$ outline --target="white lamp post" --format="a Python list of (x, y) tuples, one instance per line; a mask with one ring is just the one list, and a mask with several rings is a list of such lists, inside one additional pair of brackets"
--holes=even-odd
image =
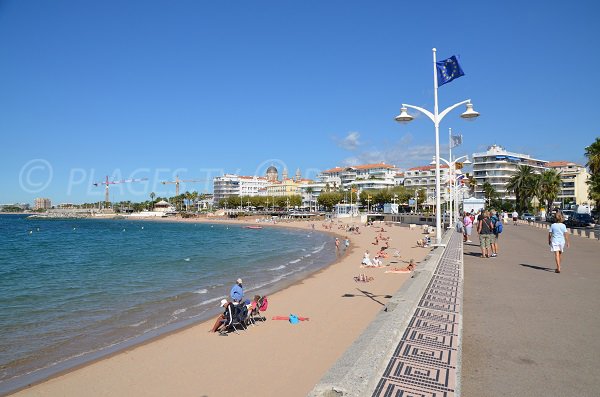
[(401, 113), (395, 117), (395, 120), (403, 123), (412, 121), (414, 117), (407, 113), (407, 107), (416, 110), (426, 115), (434, 123), (435, 129), (435, 156), (436, 160), (435, 164), (436, 168), (436, 244), (439, 245), (441, 241), (441, 214), (440, 191), (440, 178), (439, 157), (439, 125), (442, 119), (452, 110), (462, 105), (466, 105), (466, 111), (462, 113), (460, 117), (466, 119), (473, 119), (479, 116), (479, 113), (473, 110), (473, 106), (470, 99), (457, 103), (447, 108), (438, 114), (438, 94), (437, 96), (438, 87), (436, 61), (436, 49), (433, 47), (433, 64), (434, 86), (434, 109), (433, 113), (423, 108), (407, 104), (402, 104)]
[[(449, 226), (452, 227), (453, 221), (453, 206), (456, 210), (455, 195), (454, 197), (455, 185), (454, 187), (456, 176), (455, 167), (456, 163), (462, 162), (459, 160), (466, 159), (462, 163), (467, 165), (472, 163), (469, 160), (467, 155), (458, 158), (453, 161), (449, 161), (445, 159), (440, 157), (439, 160), (444, 162), (449, 168), (450, 195), (449, 222)], [(432, 165), (436, 163), (435, 157), (431, 163)]]

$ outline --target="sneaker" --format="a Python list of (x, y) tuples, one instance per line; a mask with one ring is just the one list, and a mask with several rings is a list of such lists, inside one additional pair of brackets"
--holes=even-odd
[(492, 252), (491, 257), (497, 257), (497, 254), (493, 253)]
[(469, 243), (473, 242), (470, 240), (465, 241), (468, 243)]

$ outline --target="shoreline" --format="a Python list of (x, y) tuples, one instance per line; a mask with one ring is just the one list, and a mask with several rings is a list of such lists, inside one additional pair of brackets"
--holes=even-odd
[[(288, 302), (288, 307), (290, 300), (289, 295), (297, 296), (290, 301), (300, 301), (305, 299), (307, 284), (321, 283), (322, 278), (331, 276), (325, 273), (339, 272), (340, 268), (346, 267), (345, 272), (347, 274), (349, 270), (346, 265), (352, 262), (356, 265), (352, 267), (352, 272), (361, 272), (375, 274), (379, 273), (378, 278), (393, 278), (405, 280), (409, 277), (405, 275), (383, 275), (383, 269), (359, 269), (357, 264), (361, 262), (355, 258), (362, 258), (362, 250), (368, 247), (368, 240), (365, 235), (373, 236), (372, 230), (362, 227), (364, 235), (351, 235), (352, 244), (347, 252), (337, 257), (336, 260), (315, 271), (303, 276), (301, 279), (292, 280), (286, 285), (279, 285), (276, 290), (268, 293), (270, 300), (270, 307), (265, 316), (269, 319), (266, 323), (253, 327), (239, 335), (231, 335), (227, 338), (220, 338), (216, 335), (206, 335), (206, 331), (212, 324), (213, 320), (194, 321), (191, 323), (146, 339), (145, 341), (130, 345), (88, 361), (61, 371), (39, 380), (31, 385), (23, 385), (16, 395), (39, 395), (39, 389), (43, 390), (42, 395), (76, 395), (83, 390), (88, 391), (86, 387), (87, 382), (81, 379), (81, 375), (91, 372), (95, 373), (99, 368), (102, 372), (114, 367), (115, 362), (122, 362), (125, 357), (132, 355), (145, 354), (148, 349), (152, 351), (164, 345), (172, 345), (174, 339), (184, 339), (188, 341), (183, 345), (189, 345), (189, 334), (195, 335), (208, 342), (208, 346), (202, 346), (211, 351), (216, 347), (211, 345), (216, 345), (226, 349), (228, 348), (230, 343), (238, 347), (239, 343), (246, 339), (255, 339), (258, 332), (264, 332), (270, 334), (274, 338), (279, 337), (280, 340), (282, 335), (274, 335), (275, 328), (280, 328), (288, 324), (281, 322), (270, 320), (270, 316), (277, 314), (281, 314), (285, 315), (290, 313), (285, 311), (279, 313), (275, 313), (270, 309), (277, 310), (281, 307), (280, 301)], [(307, 383), (303, 387), (307, 393), (322, 375), (345, 350), (360, 333), (353, 326), (354, 332), (343, 338), (344, 342), (342, 348), (338, 346), (335, 350), (335, 354), (329, 353), (329, 357), (326, 361), (330, 365), (321, 365), (321, 368), (316, 373), (312, 373), (312, 377), (305, 377)], [(331, 235), (344, 238), (345, 232), (337, 229), (325, 230), (321, 227), (322, 221), (302, 221), (280, 222), (276, 224), (268, 223), (261, 223), (261, 226), (268, 227), (282, 227), (294, 229), (310, 229), (310, 224), (313, 223), (320, 226), (314, 230), (320, 232), (324, 232)], [(213, 223), (212, 224), (255, 225), (257, 224), (255, 220), (210, 219), (187, 218), (189, 219), (175, 219), (171, 218), (163, 219), (147, 219), (143, 218), (135, 220), (147, 221), (168, 222)], [(384, 302), (377, 302), (378, 300), (385, 301), (385, 297), (389, 297), (401, 287), (402, 283), (399, 283), (393, 287), (393, 292), (388, 285), (385, 293), (381, 299), (378, 295), (370, 296), (370, 300), (377, 301), (376, 307), (370, 306), (369, 315), (373, 317), (382, 306)], [(54, 386), (65, 382), (74, 386), (73, 393), (66, 392), (59, 386), (62, 391), (58, 393)], [(393, 234), (404, 234), (406, 233), (418, 235), (416, 231), (410, 231), (406, 228), (395, 226), (388, 226), (387, 229), (393, 229), (394, 232), (405, 232)], [(363, 329), (367, 326), (370, 320), (365, 322), (369, 318), (353, 321), (360, 324), (359, 331)], [(128, 368), (113, 375), (113, 377), (121, 378), (122, 372), (126, 373), (139, 370), (135, 368)], [(135, 395), (148, 395), (147, 392), (136, 391), (138, 387), (142, 387), (145, 382), (142, 382), (136, 386), (132, 392)], [(416, 260), (420, 260), (430, 251), (420, 249), (421, 256), (413, 255)], [(313, 285), (309, 293), (320, 293), (319, 288), (315, 289)], [(312, 305), (311, 310), (315, 310), (319, 305), (319, 299)], [(303, 323), (297, 326), (296, 330), (304, 328), (309, 329)], [(351, 314), (352, 310), (348, 311), (348, 308), (343, 308), (345, 315)], [(282, 347), (287, 348), (285, 340), (279, 342)], [(206, 368), (203, 363), (201, 367), (210, 372), (215, 368)], [(287, 386), (278, 384), (273, 385), (275, 389)], [(209, 381), (213, 385), (208, 388), (210, 389), (220, 382)], [(150, 353), (150, 362), (152, 358), (156, 359), (155, 353)], [(276, 394), (269, 394), (269, 391), (265, 390), (266, 394), (259, 393), (263, 395), (278, 395)], [(344, 299), (344, 295), (341, 296), (337, 295), (338, 300)], [(310, 313), (297, 312), (298, 315), (305, 315)], [(335, 334), (332, 343), (339, 338)], [(275, 373), (281, 366), (275, 365)], [(188, 395), (184, 392), (175, 394), (184, 395)], [(150, 392), (149, 395), (161, 395)], [(92, 393), (91, 395), (108, 395), (106, 394), (96, 394)], [(297, 372), (302, 369), (297, 369), (291, 372)], [(358, 285), (363, 283), (354, 283), (350, 284)], [(321, 328), (322, 324), (317, 324), (320, 326), (314, 328)], [(114, 383), (118, 384), (123, 383), (119, 381)], [(364, 241), (357, 243), (359, 239)], [(219, 374), (213, 374), (218, 378)], [(359, 294), (351, 296), (361, 296)], [(101, 379), (106, 379), (103, 375)], [(309, 321), (306, 323), (314, 324)], [(115, 366), (119, 367), (122, 363)], [(334, 223), (335, 226), (340, 223)], [(368, 287), (369, 284), (363, 284)], [(361, 290), (359, 287), (355, 290)], [(324, 280), (329, 282), (332, 280)], [(292, 327), (288, 325), (286, 328)], [(108, 380), (110, 384), (110, 376)], [(211, 375), (208, 378), (212, 379)], [(306, 298), (307, 301), (311, 299)], [(207, 340), (206, 337), (211, 338)]]
[[(140, 335), (133, 336), (119, 342), (94, 350), (87, 351), (24, 374), (13, 377), (0, 382), (0, 396), (10, 395), (25, 388), (41, 384), (47, 381), (119, 354), (146, 344), (151, 343), (173, 334), (206, 322), (211, 322), (221, 310), (217, 308), (202, 315), (168, 324)], [(340, 256), (330, 261), (323, 261), (321, 266), (315, 269), (307, 270), (278, 281), (267, 287), (262, 287), (260, 291), (262, 295), (271, 295), (297, 284), (339, 261)], [(227, 219), (222, 219), (215, 221), (211, 219), (177, 218), (173, 217), (165, 218), (147, 217), (149, 218), (131, 218), (136, 221), (163, 223), (188, 223), (218, 225), (230, 225), (242, 227), (248, 225), (256, 225), (256, 222), (247, 220), (242, 221)], [(277, 224), (268, 223), (263, 226), (268, 227), (284, 228), (298, 232), (300, 228)], [(326, 241), (326, 236), (336, 234), (323, 230), (314, 230), (323, 236), (323, 241)], [(128, 219), (116, 218), (79, 218), (83, 219), (95, 219), (125, 221)]]

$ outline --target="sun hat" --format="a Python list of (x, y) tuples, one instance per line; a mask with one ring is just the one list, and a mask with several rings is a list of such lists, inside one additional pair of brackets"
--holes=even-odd
[(224, 307), (228, 302), (227, 299), (222, 299), (221, 302), (220, 307)]
[(242, 284), (242, 279), (240, 278), (238, 278), (237, 281), (238, 284)]

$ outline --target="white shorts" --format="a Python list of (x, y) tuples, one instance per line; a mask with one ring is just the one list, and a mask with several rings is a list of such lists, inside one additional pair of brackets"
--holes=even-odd
[(551, 245), (551, 251), (554, 252), (558, 251), (563, 252), (564, 250), (564, 243), (556, 243), (552, 242)]

